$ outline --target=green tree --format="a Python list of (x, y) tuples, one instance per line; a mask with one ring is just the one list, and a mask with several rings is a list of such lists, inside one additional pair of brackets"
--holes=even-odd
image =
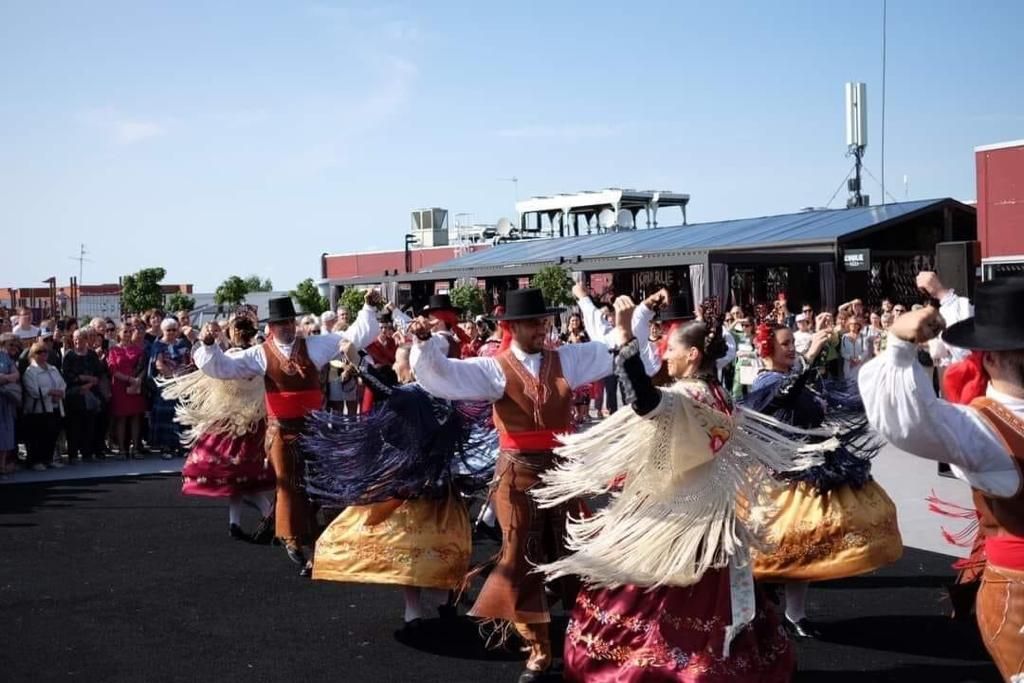
[(318, 315), (329, 308), (330, 304), (327, 298), (321, 295), (318, 289), (311, 278), (307, 278), (298, 284), (295, 290), (289, 292), (290, 296), (297, 302), (304, 313)]
[(349, 321), (354, 321), (359, 311), (363, 308), (365, 297), (365, 292), (355, 287), (348, 286), (342, 293), (339, 299), (339, 306), (347, 311), (349, 316)]
[(251, 275), (243, 279), (248, 292), (269, 292), (273, 290), (273, 285), (270, 279), (261, 280), (257, 275)]
[(145, 268), (131, 275), (124, 276), (122, 280), (121, 303), (123, 309), (129, 313), (139, 313), (152, 308), (162, 308), (164, 304), (164, 297), (160, 284), (166, 273), (164, 268), (156, 267), (152, 268)]
[(470, 318), (472, 318), (483, 313), (485, 309), (482, 293), (480, 289), (474, 284), (465, 283), (457, 285), (450, 290), (450, 297), (453, 305), (458, 308), (462, 309), (463, 313)]
[(572, 290), (574, 283), (568, 271), (559, 266), (552, 265), (544, 267), (531, 278), (530, 285), (540, 289), (548, 306), (561, 306), (573, 303)]
[(215, 290), (214, 297), (215, 304), (224, 305), (236, 306), (244, 302), (246, 294), (250, 291), (245, 280), (235, 274), (228, 278)]
[(169, 311), (179, 311), (183, 310), (188, 311), (192, 311), (195, 307), (195, 299), (179, 292), (178, 292), (171, 295), (167, 300), (166, 306)]

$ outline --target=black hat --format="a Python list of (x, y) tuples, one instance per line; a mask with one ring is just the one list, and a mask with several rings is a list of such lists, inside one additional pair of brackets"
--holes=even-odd
[(546, 305), (541, 289), (536, 288), (510, 290), (506, 293), (504, 313), (496, 317), (497, 320), (508, 321), (541, 318), (555, 315), (561, 312), (562, 308), (551, 308)]
[(976, 288), (974, 301), (975, 316), (951, 325), (942, 335), (942, 340), (951, 346), (980, 351), (1012, 351), (1024, 349), (1024, 318), (1019, 313), (1020, 304), (1024, 297), (1024, 277), (1009, 277), (980, 283)]
[(427, 314), (432, 311), (440, 311), (447, 310), (457, 312), (460, 310), (452, 305), (451, 299), (448, 294), (434, 294), (429, 297), (428, 304), (422, 310), (422, 314)]
[(692, 296), (689, 291), (681, 291), (672, 295), (669, 304), (659, 311), (658, 318), (661, 322), (678, 322), (693, 320), (696, 318)]
[(267, 321), (271, 323), (279, 322), (292, 321), (297, 317), (297, 314), (292, 301), (290, 297), (269, 298), (268, 305), (268, 314)]

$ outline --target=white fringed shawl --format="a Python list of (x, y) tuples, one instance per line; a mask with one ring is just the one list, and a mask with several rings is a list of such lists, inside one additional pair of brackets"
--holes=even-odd
[(214, 433), (240, 437), (253, 431), (266, 416), (265, 395), (265, 386), (263, 377), (235, 380), (221, 380), (210, 377), (199, 371), (167, 379), (156, 379), (164, 398), (177, 401), (175, 421), (188, 428), (182, 431), (181, 440), (186, 447), (191, 447), (203, 435)]
[(708, 569), (725, 567), (735, 555), (745, 565), (749, 548), (764, 548), (762, 537), (771, 509), (770, 502), (776, 482), (764, 467), (779, 471), (800, 470), (821, 462), (820, 451), (829, 449), (827, 442), (811, 445), (781, 435), (828, 437), (828, 432), (797, 429), (740, 407), (732, 417), (689, 395), (700, 385), (682, 382), (662, 391), (661, 403), (651, 415), (642, 418), (627, 406), (587, 432), (561, 436), (560, 463), (540, 477), (544, 483), (530, 492), (542, 507), (552, 507), (578, 497), (608, 493), (617, 477), (626, 476), (623, 490), (612, 494), (611, 503), (588, 519), (571, 519), (567, 526), (567, 546), (572, 554), (537, 569), (552, 578), (564, 575), (578, 575), (590, 586), (607, 587), (627, 584), (653, 588), (664, 585), (686, 586), (698, 582)]

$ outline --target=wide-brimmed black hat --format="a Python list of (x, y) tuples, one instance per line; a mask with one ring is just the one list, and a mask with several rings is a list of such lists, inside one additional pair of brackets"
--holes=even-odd
[(679, 322), (693, 320), (696, 318), (692, 295), (687, 291), (681, 291), (672, 295), (669, 304), (661, 309), (658, 314), (658, 318), (662, 323), (669, 322)]
[(521, 320), (548, 317), (559, 313), (564, 309), (547, 307), (541, 290), (537, 288), (526, 288), (507, 291), (505, 299), (505, 309), (503, 314), (496, 316), (496, 320), (505, 321)]
[(292, 321), (298, 316), (293, 303), (291, 297), (279, 297), (277, 298), (272, 298), (268, 300), (268, 312), (267, 321), (271, 323), (279, 322)]
[(452, 305), (450, 295), (446, 294), (434, 294), (429, 297), (427, 305), (421, 310), (424, 315), (434, 311), (440, 311), (449, 310), (457, 313), (461, 310)]
[(1010, 277), (980, 283), (975, 290), (974, 304), (975, 316), (953, 324), (942, 335), (942, 340), (951, 346), (980, 351), (1011, 351), (1024, 349), (1024, 316), (1020, 316), (1020, 307), (1024, 297), (1024, 277)]

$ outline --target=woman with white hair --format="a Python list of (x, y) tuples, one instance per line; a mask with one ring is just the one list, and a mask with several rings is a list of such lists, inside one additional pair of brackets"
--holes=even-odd
[[(161, 337), (153, 342), (149, 358), (148, 371), (149, 377), (154, 380), (158, 378), (169, 379), (184, 372), (191, 363), (191, 348), (187, 339), (179, 337), (179, 322), (173, 318), (165, 318), (160, 325)], [(161, 450), (161, 457), (167, 459), (183, 454), (184, 450), (180, 440), (179, 427), (174, 420), (177, 400), (165, 398), (159, 391), (154, 394), (150, 413), (149, 436), (150, 445)]]
[(331, 334), (338, 319), (337, 314), (330, 310), (326, 310), (320, 317), (320, 328), (321, 334)]
[(320, 334), (319, 322), (316, 315), (306, 314), (300, 320), (299, 329), (301, 336), (308, 337)]

